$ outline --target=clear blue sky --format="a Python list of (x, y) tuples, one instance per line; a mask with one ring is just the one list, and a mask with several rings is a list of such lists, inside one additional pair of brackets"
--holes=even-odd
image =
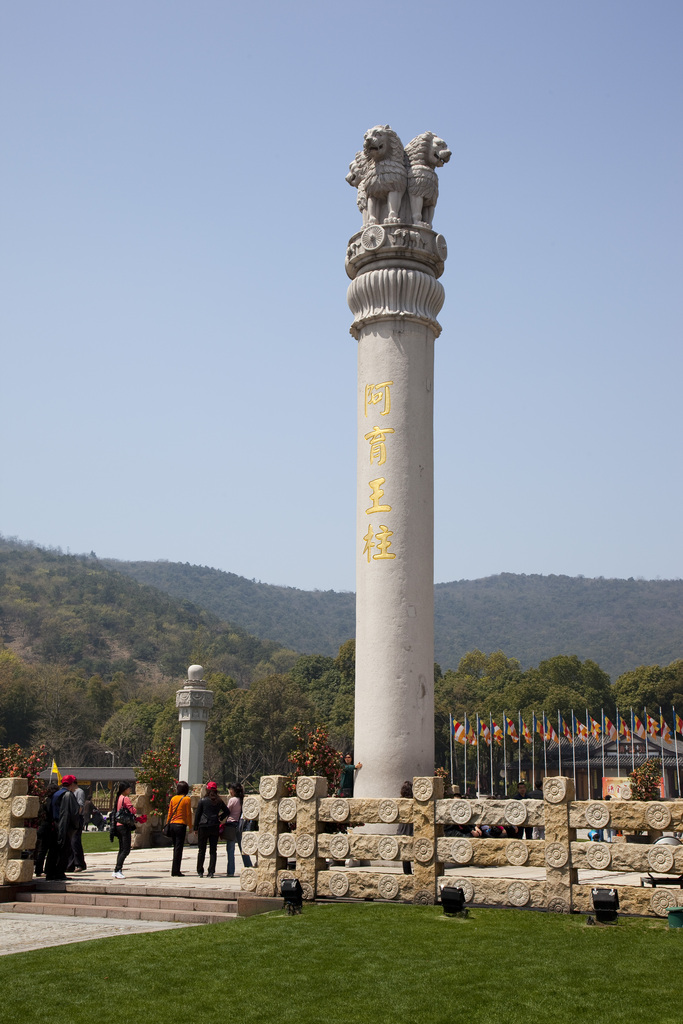
[(336, 590), (354, 588), (355, 414), (356, 342), (350, 337), (343, 254), (360, 221), (345, 173), (367, 127), (390, 122), (404, 141), (429, 128), (447, 139), (454, 156), (443, 172), (435, 224), (450, 244), (435, 380), (436, 581), (508, 572), (683, 577), (681, 221), (683, 7), (679, 0), (572, 0), (339, 4), (312, 2), (60, 2), (4, 3), (0, 19), (2, 130), (2, 471), (0, 532), (47, 545), (127, 559), (166, 559), (211, 565), (266, 582)]

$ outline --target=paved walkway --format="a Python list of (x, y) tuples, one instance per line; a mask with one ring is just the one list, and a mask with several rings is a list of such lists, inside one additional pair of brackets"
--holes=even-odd
[(0, 955), (6, 955), (53, 946), (73, 943), (113, 936), (181, 928), (193, 926), (164, 922), (109, 920), (109, 919), (81, 917), (77, 918), (53, 917), (42, 915), (0, 913)]

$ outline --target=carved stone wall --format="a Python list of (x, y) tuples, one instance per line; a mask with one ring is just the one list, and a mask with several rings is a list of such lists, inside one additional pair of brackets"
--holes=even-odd
[[(242, 887), (262, 895), (279, 895), (279, 884), (284, 877), (299, 877), (306, 898), (369, 898), (428, 904), (437, 902), (442, 884), (462, 886), (468, 902), (479, 905), (526, 907), (561, 913), (592, 910), (590, 887), (576, 883), (579, 869), (683, 874), (683, 848), (650, 845), (576, 842), (576, 827), (588, 827), (598, 819), (619, 828), (627, 821), (631, 831), (644, 831), (658, 822), (680, 830), (683, 825), (683, 801), (637, 802), (575, 802), (572, 779), (555, 777), (544, 781), (544, 800), (443, 800), (443, 780), (423, 776), (413, 779), (414, 798), (328, 798), (323, 778), (299, 778), (296, 797), (284, 797), (284, 778), (275, 776), (262, 779), (260, 796), (245, 798), (243, 814), (259, 823), (259, 832), (244, 833), (248, 854), (258, 854), (258, 868), (242, 871)], [(457, 838), (442, 835), (447, 823), (467, 823), (545, 825), (546, 840)], [(666, 916), (666, 907), (677, 901), (670, 888), (643, 889), (619, 885), (621, 909), (626, 913)], [(545, 879), (494, 878), (476, 874), (444, 875), (445, 863), (475, 868), (506, 865), (545, 868)], [(373, 862), (412, 861), (412, 876), (379, 868), (370, 871), (344, 867), (347, 858)], [(412, 822), (413, 837), (372, 833), (372, 825), (385, 828)], [(293, 870), (287, 867), (287, 860), (296, 862)], [(602, 885), (611, 886), (608, 875)]]

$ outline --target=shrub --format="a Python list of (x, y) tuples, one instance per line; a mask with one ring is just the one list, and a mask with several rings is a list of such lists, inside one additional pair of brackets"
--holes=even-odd
[(662, 776), (662, 763), (661, 758), (651, 757), (638, 767), (628, 776), (631, 783), (632, 799), (644, 801), (657, 799), (660, 795), (660, 780)]
[(168, 738), (158, 749), (150, 749), (144, 752), (140, 759), (140, 764), (135, 770), (137, 781), (149, 785), (152, 791), (150, 799), (157, 813), (163, 818), (165, 814), (167, 801), (177, 780), (177, 771), (180, 765), (176, 751), (175, 742), (172, 738)]

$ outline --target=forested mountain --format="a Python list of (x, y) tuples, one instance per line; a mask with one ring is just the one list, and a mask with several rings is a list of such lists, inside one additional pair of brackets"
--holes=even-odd
[[(485, 651), (502, 650), (526, 667), (562, 653), (595, 660), (614, 680), (622, 673), (643, 664), (667, 664), (683, 656), (683, 581), (588, 579), (579, 577), (502, 574), (478, 580), (438, 584), (435, 588), (435, 657), (444, 670), (456, 667), (463, 655), (475, 648)], [(186, 599), (260, 636), (275, 640), (295, 650), (335, 655), (340, 645), (355, 634), (355, 599), (353, 593), (309, 592), (259, 583), (215, 569), (172, 562), (117, 562), (105, 559), (102, 563), (176, 597)]]
[(112, 570), (91, 556), (66, 555), (0, 539), (0, 638), (12, 650), (29, 661), (67, 665), (85, 676), (97, 675), (106, 681), (118, 674), (150, 681), (183, 677), (190, 662), (200, 660), (208, 671), (228, 673), (241, 686), (270, 671), (287, 671), (297, 656), (274, 641), (256, 639), (243, 628), (221, 622), (217, 616), (187, 600), (178, 599)]

